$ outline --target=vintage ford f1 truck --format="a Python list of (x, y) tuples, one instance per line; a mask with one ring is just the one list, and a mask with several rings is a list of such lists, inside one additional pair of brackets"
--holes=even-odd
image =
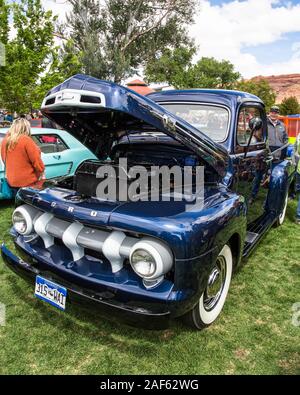
[[(85, 144), (100, 159), (84, 161), (73, 177), (58, 179), (39, 190), (32, 188), (21, 189), (17, 196), (12, 230), (18, 257), (3, 244), (1, 250), (5, 263), (20, 276), (35, 282), (35, 295), (63, 310), (75, 299), (104, 310), (131, 323), (144, 321), (148, 327), (163, 326), (172, 318), (183, 316), (195, 329), (201, 329), (213, 323), (220, 314), (227, 296), (233, 274), (270, 227), (283, 224), (288, 198), (288, 192), (294, 173), (293, 165), (287, 160), (274, 161), (268, 146), (267, 122), (264, 104), (258, 97), (243, 92), (220, 90), (173, 90), (155, 93), (143, 97), (124, 87), (83, 75), (76, 75), (50, 91), (43, 101), (42, 113)], [(118, 170), (119, 158), (126, 158), (128, 166), (143, 166), (150, 174), (154, 166), (187, 167), (193, 172), (196, 166), (204, 168), (203, 204), (188, 205), (184, 199), (174, 199), (175, 191), (169, 190), (169, 200), (161, 198), (155, 201), (144, 199), (137, 200), (110, 198), (105, 199), (97, 195), (98, 171), (108, 165)]]

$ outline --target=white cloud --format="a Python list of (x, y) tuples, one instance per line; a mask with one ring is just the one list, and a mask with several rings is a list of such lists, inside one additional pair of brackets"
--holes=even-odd
[(295, 42), (292, 44), (292, 48), (293, 54), (291, 59), (297, 61), (300, 57), (300, 42)]
[(9, 38), (12, 40), (16, 37), (17, 33), (17, 31), (11, 23), (10, 25)]
[[(51, 10), (53, 13), (53, 15), (57, 16), (59, 22), (64, 22), (66, 18), (66, 14), (67, 14), (71, 11), (72, 7), (70, 3), (66, 0), (42, 0), (42, 4), (45, 9), (47, 10)], [(62, 39), (56, 36), (55, 35), (54, 40), (55, 45), (59, 46), (61, 45)]]
[[(66, 14), (73, 8), (67, 0), (42, 0), (42, 4), (45, 10), (52, 10), (53, 14), (54, 15), (58, 16), (58, 20), (61, 22), (65, 21)], [(14, 27), (12, 22), (11, 20), (10, 27), (10, 33), (9, 35), (10, 39), (14, 39), (16, 37), (17, 31)], [(55, 44), (59, 44), (60, 40), (56, 38), (55, 39)]]
[(54, 15), (57, 15), (60, 21), (64, 21), (66, 13), (70, 12), (72, 8), (71, 4), (66, 0), (42, 0), (43, 7), (47, 10), (52, 10)]
[[(260, 64), (254, 55), (247, 51), (247, 47), (264, 44), (270, 44), (282, 38), (285, 33), (300, 32), (300, 4), (294, 5), (289, 2), (284, 2), (275, 0), (249, 0), (240, 2), (236, 0), (229, 3), (225, 3), (219, 6), (213, 5), (207, 0), (204, 0), (200, 2), (200, 12), (196, 19), (196, 24), (190, 28), (190, 32), (199, 48), (198, 56), (212, 56), (220, 60), (225, 59), (230, 60), (242, 74), (246, 78), (258, 75), (265, 75), (295, 73), (300, 73), (300, 47), (294, 44), (292, 57), (283, 62), (276, 62), (268, 65), (268, 53), (266, 53), (266, 62), (267, 66)], [(271, 6), (276, 4), (276, 8)]]

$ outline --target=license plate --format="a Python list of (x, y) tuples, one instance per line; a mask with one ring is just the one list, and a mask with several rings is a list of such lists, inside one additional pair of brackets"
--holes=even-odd
[(36, 276), (35, 292), (35, 296), (44, 301), (45, 301), (53, 306), (58, 308), (62, 310), (65, 310), (66, 305), (67, 289), (44, 278), (40, 276)]

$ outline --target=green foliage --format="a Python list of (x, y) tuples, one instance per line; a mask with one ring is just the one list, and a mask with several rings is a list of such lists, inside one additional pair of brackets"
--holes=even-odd
[(192, 64), (192, 58), (195, 53), (195, 48), (179, 48), (172, 51), (168, 49), (164, 51), (161, 57), (155, 58), (148, 62), (145, 72), (148, 81), (165, 82), (177, 88), (216, 88), (231, 89), (240, 77), (240, 74), (234, 70), (234, 65), (225, 60), (219, 61), (213, 58), (202, 57), (196, 64)]
[(9, 28), (8, 20), (10, 9), (9, 5), (7, 4), (5, 0), (0, 0), (0, 41), (2, 44), (6, 44), (8, 40)]
[(132, 74), (139, 67), (155, 57), (159, 49), (168, 48), (176, 48), (180, 46), (191, 46), (187, 33), (187, 25), (192, 23), (197, 1), (193, 0), (157, 0), (149, 2), (138, 0), (109, 0), (105, 2), (98, 0), (69, 0), (73, 7), (72, 11), (67, 17), (66, 31), (71, 30), (70, 36), (74, 43), (84, 72), (99, 78), (112, 80), (118, 82)]
[(148, 62), (145, 71), (145, 77), (148, 82), (166, 82), (171, 85), (177, 88), (183, 87), (187, 87), (187, 82), (189, 78), (189, 71), (192, 66), (192, 58), (196, 51), (195, 48), (183, 47), (179, 47), (173, 50), (167, 49), (158, 57)]
[(263, 79), (259, 79), (257, 80), (252, 80), (244, 81), (246, 80), (241, 81), (236, 85), (236, 89), (253, 94), (259, 97), (265, 103), (266, 109), (268, 112), (270, 108), (275, 103), (276, 95), (274, 91), (271, 87), (267, 80)]
[[(71, 40), (65, 40), (62, 48), (54, 47), (54, 36), (57, 16), (53, 16), (51, 11), (44, 11), (40, 0), (23, 0), (18, 3), (14, 3), (9, 6), (5, 0), (0, 0), (0, 37), (6, 48), (6, 65), (0, 68), (0, 106), (14, 112), (29, 112), (33, 108), (39, 108), (42, 100), (49, 89), (62, 82), (67, 78), (81, 70), (81, 66), (74, 50), (74, 45)], [(9, 38), (9, 21), (11, 19), (15, 34), (14, 38)]]
[[(53, 49), (53, 35), (54, 25), (56, 18), (52, 16), (51, 11), (45, 11), (42, 7), (40, 0), (23, 0), (19, 3), (13, 3), (11, 9), (13, 21), (13, 26), (17, 35), (12, 39), (8, 39), (6, 45), (6, 65), (0, 68), (0, 99), (1, 105), (12, 111), (25, 112), (31, 110), (36, 94), (36, 89), (41, 73), (44, 72), (49, 63), (49, 59)], [(2, 27), (1, 32), (5, 35), (8, 29), (8, 13), (6, 21), (2, 20)]]
[(64, 43), (62, 48), (54, 47), (51, 54), (51, 60), (48, 72), (43, 76), (41, 78), (39, 84), (37, 84), (34, 93), (33, 104), (33, 108), (39, 108), (44, 97), (47, 92), (55, 86), (61, 83), (71, 76), (76, 74), (81, 71), (81, 65), (78, 57), (74, 51), (74, 45), (71, 39)]
[(234, 65), (229, 62), (225, 60), (219, 61), (213, 58), (202, 57), (192, 68), (191, 71), (191, 75), (188, 81), (190, 88), (211, 88), (232, 89), (237, 80), (241, 77), (239, 72), (234, 71)]
[(300, 113), (300, 106), (298, 101), (296, 97), (295, 96), (291, 96), (284, 99), (280, 105), (280, 114), (283, 115), (289, 115), (296, 114)]

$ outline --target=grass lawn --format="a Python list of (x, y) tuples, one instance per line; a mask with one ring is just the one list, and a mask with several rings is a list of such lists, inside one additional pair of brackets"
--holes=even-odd
[[(150, 331), (129, 327), (120, 323), (109, 322), (102, 317), (93, 315), (74, 306), (69, 307), (66, 313), (61, 312), (34, 297), (33, 288), (4, 266), (0, 259), (0, 301), (6, 305), (6, 326), (0, 326), (0, 373), (5, 374), (300, 374), (300, 328), (292, 325), (293, 304), (300, 301), (300, 227), (293, 223), (296, 202), (289, 202), (286, 221), (282, 227), (271, 230), (262, 241), (241, 271), (233, 279), (225, 307), (216, 324), (201, 332), (192, 331), (179, 321), (174, 321), (169, 329), (162, 331)], [(8, 232), (12, 210), (12, 205), (1, 205), (0, 212), (0, 239), (12, 246)]]

